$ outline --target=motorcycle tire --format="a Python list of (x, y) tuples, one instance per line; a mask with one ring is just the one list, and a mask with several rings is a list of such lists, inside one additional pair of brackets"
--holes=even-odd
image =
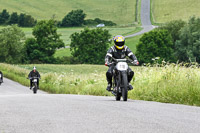
[(37, 83), (34, 83), (33, 93), (36, 94), (37, 92)]
[(116, 85), (117, 89), (116, 94), (116, 101), (120, 101), (121, 97), (121, 93), (119, 93), (120, 86), (121, 80), (120, 75), (117, 81), (116, 79)]
[(128, 93), (128, 83), (127, 74), (122, 74), (122, 85), (123, 83), (122, 93), (123, 101), (127, 101)]

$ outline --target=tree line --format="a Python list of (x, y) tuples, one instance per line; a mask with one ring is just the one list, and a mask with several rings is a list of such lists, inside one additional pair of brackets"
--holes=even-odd
[[(77, 27), (85, 25), (89, 26), (92, 25), (96, 25), (102, 23), (103, 23), (107, 26), (114, 26), (117, 24), (111, 21), (101, 20), (100, 18), (90, 19), (84, 19), (86, 18), (86, 14), (80, 9), (77, 10), (73, 10), (66, 15), (61, 21), (57, 21), (56, 24), (57, 27)], [(24, 14), (26, 13), (20, 13), (19, 16), (17, 12), (12, 12), (14, 13), (10, 14), (9, 13), (6, 9), (2, 9), (4, 10), (0, 13), (0, 25), (5, 25), (18, 24), (18, 26), (23, 27), (32, 27), (36, 25), (37, 21), (38, 20), (34, 19), (31, 15)]]
[(39, 21), (33, 29), (32, 33), (34, 37), (26, 39), (25, 36), (24, 32), (16, 25), (12, 25), (7, 27), (0, 30), (0, 62), (4, 62), (13, 64), (22, 63), (54, 63), (57, 61), (56, 60), (53, 56), (53, 55), (58, 48), (64, 47), (64, 43), (60, 38), (61, 35), (57, 34), (57, 28), (55, 25), (55, 21), (53, 20), (47, 20), (49, 21), (42, 20), (44, 21)]
[(2, 9), (4, 10), (0, 13), (0, 25), (6, 25), (17, 24), (21, 27), (32, 27), (38, 22), (30, 15), (28, 15), (24, 13), (20, 13), (18, 16), (17, 12), (12, 12), (14, 13), (10, 14), (9, 13), (6, 9)]
[(55, 58), (54, 55), (57, 49), (64, 47), (64, 43), (62, 39), (59, 39), (61, 35), (57, 33), (57, 29), (55, 20), (45, 20), (39, 21), (33, 29), (32, 33), (33, 37), (26, 39), (23, 31), (16, 25), (12, 25), (7, 27), (0, 30), (0, 62), (4, 62), (14, 64), (23, 63), (21, 64), (36, 63), (40, 63), (63, 64), (78, 64), (82, 63), (91, 64), (102, 64), (104, 61), (104, 57), (108, 48), (110, 45), (110, 40), (111, 36), (108, 31), (101, 28), (92, 29), (86, 28), (80, 33), (75, 32), (70, 36), (71, 40), (70, 48), (72, 52), (73, 57), (66, 57), (58, 58), (60, 57)]
[[(0, 30), (0, 62), (13, 63), (42, 63), (65, 64), (75, 64), (79, 63), (90, 64), (103, 64), (106, 52), (111, 44), (111, 35), (106, 29), (98, 28), (92, 29), (86, 28), (79, 33), (77, 32), (73, 33), (70, 37), (71, 40), (70, 49), (72, 53), (72, 57), (54, 58), (54, 54), (56, 50), (64, 46), (63, 40), (59, 39), (61, 35), (57, 33), (56, 21), (51, 19), (47, 21), (43, 20), (38, 22), (34, 28), (32, 33), (34, 37), (26, 39), (25, 35), (21, 29), (16, 25), (9, 26)], [(168, 62), (175, 63), (178, 61), (181, 62), (196, 62), (200, 63), (200, 18), (191, 17), (187, 23), (181, 20), (175, 20), (165, 24), (154, 30), (144, 34), (140, 39), (137, 45), (136, 55), (141, 64), (144, 63), (153, 63), (156, 58), (158, 63)]]

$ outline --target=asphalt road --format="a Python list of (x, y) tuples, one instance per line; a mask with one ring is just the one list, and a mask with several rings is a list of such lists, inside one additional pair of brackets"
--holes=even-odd
[(30, 89), (10, 80), (5, 79), (4, 82), (0, 88), (0, 133), (67, 133), (65, 132), (76, 133), (80, 132), (87, 133), (131, 133), (199, 133), (200, 129), (200, 108), (198, 107), (163, 103), (134, 100), (128, 100), (127, 102), (119, 101), (115, 101), (113, 97), (91, 96), (74, 95), (54, 94), (50, 94), (40, 91), (34, 95)]
[(141, 0), (141, 21), (143, 29), (142, 31), (141, 29), (141, 31), (134, 34), (128, 35), (124, 37), (127, 38), (132, 37), (143, 34), (152, 30), (157, 26), (153, 26), (151, 23), (150, 18), (150, 0)]

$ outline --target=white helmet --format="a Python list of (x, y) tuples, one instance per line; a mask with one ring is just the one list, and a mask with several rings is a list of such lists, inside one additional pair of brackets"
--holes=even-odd
[(34, 65), (33, 70), (36, 70), (36, 67)]

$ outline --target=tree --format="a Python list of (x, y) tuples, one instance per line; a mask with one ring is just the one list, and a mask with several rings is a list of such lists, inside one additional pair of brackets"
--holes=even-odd
[(57, 27), (55, 26), (55, 22), (54, 20), (51, 20), (47, 21), (42, 21), (38, 22), (36, 26), (33, 29), (33, 33), (32, 33), (35, 38), (31, 38), (27, 39), (25, 43), (26, 51), (28, 58), (30, 61), (31, 62), (37, 61), (38, 62), (49, 63), (53, 63), (54, 60), (53, 55), (54, 54), (56, 49), (59, 48), (64, 47), (64, 43), (63, 42), (60, 38), (61, 35), (57, 34)]
[(186, 25), (186, 22), (181, 20), (174, 20), (168, 23), (163, 26), (159, 27), (159, 29), (164, 29), (168, 31), (171, 35), (173, 40), (173, 44), (175, 44), (176, 40), (177, 40), (181, 39), (179, 38), (181, 29)]
[(6, 9), (3, 9), (2, 13), (0, 13), (0, 24), (6, 24), (6, 23), (8, 20), (10, 16)]
[(25, 14), (21, 13), (19, 16), (18, 21), (18, 25), (22, 27), (25, 25)]
[(188, 23), (181, 31), (180, 36), (180, 40), (177, 40), (175, 46), (175, 55), (178, 57), (179, 61), (188, 62), (192, 62), (196, 61), (196, 62), (200, 63), (200, 18), (197, 18), (194, 17), (190, 18)]
[(160, 61), (164, 60), (167, 61), (174, 61), (174, 59), (173, 52), (174, 54), (173, 47), (174, 47), (172, 42), (172, 38), (170, 34), (169, 34), (167, 30), (155, 30), (148, 33), (146, 33), (140, 38), (139, 43), (137, 46), (136, 57), (137, 55), (138, 60), (142, 63), (153, 63), (152, 59), (156, 57), (160, 57)]
[(16, 12), (13, 12), (11, 15), (8, 23), (11, 24), (18, 24), (18, 16)]
[(101, 28), (99, 28), (91, 30), (87, 28), (84, 29), (84, 30), (79, 33), (76, 32), (74, 33), (70, 36), (71, 40), (70, 49), (72, 52), (73, 57), (75, 58), (82, 63), (91, 64), (103, 64), (104, 62), (104, 58), (110, 44), (110, 40), (111, 36), (108, 31), (109, 30), (104, 30)]
[(21, 63), (23, 54), (22, 51), (24, 45), (23, 41), (25, 40), (25, 35), (23, 31), (16, 25), (12, 25), (5, 28), (0, 31), (0, 61), (8, 63)]
[(24, 27), (31, 27), (35, 26), (35, 25), (37, 21), (30, 15), (28, 15), (21, 13), (19, 16), (18, 22), (19, 26)]
[(84, 18), (85, 20), (86, 14), (82, 11), (84, 10), (78, 9), (80, 10), (73, 10), (66, 15), (62, 20), (62, 24), (60, 25), (63, 27), (72, 27), (81, 26), (84, 22)]

